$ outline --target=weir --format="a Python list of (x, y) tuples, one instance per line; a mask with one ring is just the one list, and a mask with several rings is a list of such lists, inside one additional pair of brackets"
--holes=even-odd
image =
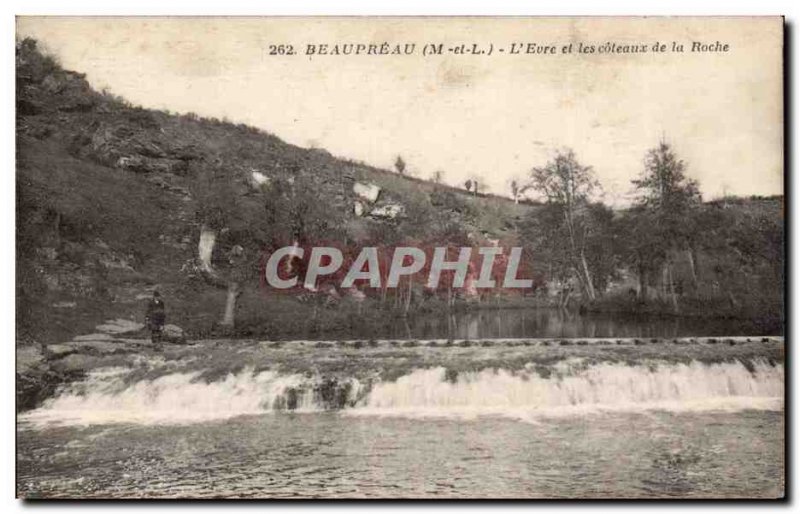
[(163, 374), (154, 378), (140, 378), (135, 369), (121, 367), (95, 369), (83, 380), (68, 385), (37, 409), (21, 415), (19, 420), (34, 426), (130, 423), (139, 424), (184, 424), (287, 411), (301, 412), (340, 411), (348, 415), (371, 416), (437, 417), (494, 415), (521, 419), (617, 411), (666, 410), (670, 411), (759, 409), (776, 411), (783, 408), (784, 365), (761, 357), (707, 363), (695, 359), (684, 362), (645, 358), (631, 362), (606, 362), (577, 357), (564, 356), (546, 363), (531, 361), (521, 367), (488, 366), (475, 357), (476, 370), (435, 365), (413, 368), (394, 378), (355, 372), (348, 375), (328, 376), (312, 373), (288, 373), (249, 367), (210, 379), (201, 372), (171, 372), (169, 368), (160, 368)]

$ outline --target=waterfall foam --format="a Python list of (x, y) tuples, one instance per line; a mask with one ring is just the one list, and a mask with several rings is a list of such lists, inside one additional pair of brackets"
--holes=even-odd
[(784, 373), (782, 365), (772, 366), (763, 359), (751, 363), (752, 372), (741, 362), (706, 364), (695, 361), (688, 364), (674, 363), (655, 363), (648, 365), (630, 365), (614, 363), (603, 363), (586, 366), (579, 360), (567, 360), (552, 366), (550, 375), (545, 378), (530, 370), (514, 373), (501, 369), (487, 369), (477, 372), (459, 373), (456, 378), (448, 377), (446, 369), (441, 367), (414, 371), (394, 382), (377, 384), (363, 403), (351, 413), (364, 415), (427, 416), (443, 417), (452, 416), (469, 417), (479, 415), (492, 414), (524, 419), (602, 411), (670, 410), (675, 411), (700, 410), (781, 409), (783, 402)]
[(351, 394), (358, 394), (361, 386), (356, 379), (346, 382), (345, 387), (325, 396), (324, 382), (314, 381), (300, 374), (282, 375), (272, 371), (255, 372), (251, 369), (229, 374), (220, 380), (208, 383), (201, 379), (200, 372), (168, 374), (151, 380), (142, 380), (131, 384), (127, 384), (125, 369), (116, 368), (95, 370), (83, 381), (73, 384), (39, 408), (23, 415), (21, 419), (38, 425), (51, 424), (85, 425), (119, 423), (158, 424), (194, 423), (244, 415), (261, 414), (275, 410), (313, 411), (322, 409), (335, 398), (337, 392), (346, 395), (338, 403), (355, 402), (346, 397)]
[(522, 370), (489, 369), (456, 373), (440, 367), (415, 370), (391, 382), (364, 384), (353, 378), (342, 380), (246, 369), (207, 383), (199, 372), (166, 374), (157, 378), (130, 383), (130, 368), (95, 370), (84, 381), (72, 384), (37, 409), (20, 416), (20, 420), (39, 426), (51, 424), (85, 425), (119, 423), (158, 424), (194, 423), (282, 410), (309, 411), (346, 408), (346, 414), (415, 417), (471, 417), (481, 415), (498, 415), (526, 420), (547, 417), (610, 411), (783, 409), (784, 368), (761, 359), (744, 364), (738, 361), (708, 364), (695, 361), (688, 363), (653, 362), (630, 365), (622, 363), (587, 363), (577, 359), (568, 359), (549, 366), (531, 365)]

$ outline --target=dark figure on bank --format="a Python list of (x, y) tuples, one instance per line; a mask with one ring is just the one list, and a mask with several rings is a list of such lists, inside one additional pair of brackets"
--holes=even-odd
[(166, 320), (165, 306), (158, 291), (153, 292), (153, 297), (148, 303), (145, 318), (145, 323), (148, 329), (151, 333), (151, 340), (154, 345), (160, 345), (162, 337), (162, 330)]

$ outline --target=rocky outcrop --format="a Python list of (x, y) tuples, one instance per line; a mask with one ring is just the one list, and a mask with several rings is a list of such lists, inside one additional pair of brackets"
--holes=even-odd
[(165, 341), (173, 343), (177, 343), (181, 344), (186, 342), (185, 334), (182, 328), (176, 325), (168, 324), (163, 327), (162, 335)]
[[(53, 395), (61, 384), (81, 379), (87, 371), (98, 367), (117, 366), (120, 358), (127, 362), (131, 362), (143, 354), (157, 350), (147, 338), (121, 337), (128, 334), (143, 335), (144, 324), (135, 321), (118, 318), (104, 323), (95, 327), (96, 332), (77, 336), (67, 342), (47, 345), (27, 344), (17, 346), (16, 357), (17, 409), (22, 411), (34, 408)], [(168, 324), (163, 329), (163, 341), (168, 344), (186, 344), (185, 330), (176, 325)]]
[(250, 172), (250, 177), (252, 185), (256, 187), (260, 187), (266, 184), (269, 184), (271, 179), (266, 175), (258, 171), (254, 170)]
[(120, 156), (115, 163), (115, 167), (141, 173), (163, 173), (180, 174), (185, 172), (188, 167), (187, 163), (183, 160), (167, 158), (154, 158), (138, 155)]
[(43, 353), (38, 344), (30, 344), (28, 345), (18, 346), (16, 350), (16, 369), (17, 373), (27, 374), (44, 364), (45, 358)]
[(355, 182), (353, 186), (353, 192), (361, 199), (369, 203), (375, 203), (380, 195), (381, 189), (380, 187), (374, 184), (368, 183)]
[(211, 264), (212, 255), (216, 240), (217, 232), (208, 227), (202, 226), (198, 246), (198, 257), (203, 271), (213, 275), (214, 271)]
[(96, 330), (106, 334), (121, 334), (137, 332), (143, 329), (144, 325), (135, 321), (118, 318), (113, 320), (107, 321), (103, 324), (96, 327)]
[(16, 349), (16, 408), (18, 412), (34, 408), (47, 398), (53, 395), (59, 386), (68, 381), (80, 378), (81, 373), (66, 373), (55, 370), (49, 365), (47, 350), (43, 351), (39, 345), (35, 344), (18, 345)]
[(394, 219), (403, 214), (405, 210), (402, 204), (392, 203), (390, 204), (386, 204), (375, 208), (370, 211), (369, 215), (374, 218), (389, 219)]

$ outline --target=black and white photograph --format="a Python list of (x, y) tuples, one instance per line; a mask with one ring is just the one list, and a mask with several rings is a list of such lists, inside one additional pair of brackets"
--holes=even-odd
[(15, 21), (15, 214), (15, 491), (19, 499), (321, 499), (778, 500), (786, 498), (786, 238), (784, 94), (785, 19), (780, 16), (477, 17), (63, 16), (18, 15)]

